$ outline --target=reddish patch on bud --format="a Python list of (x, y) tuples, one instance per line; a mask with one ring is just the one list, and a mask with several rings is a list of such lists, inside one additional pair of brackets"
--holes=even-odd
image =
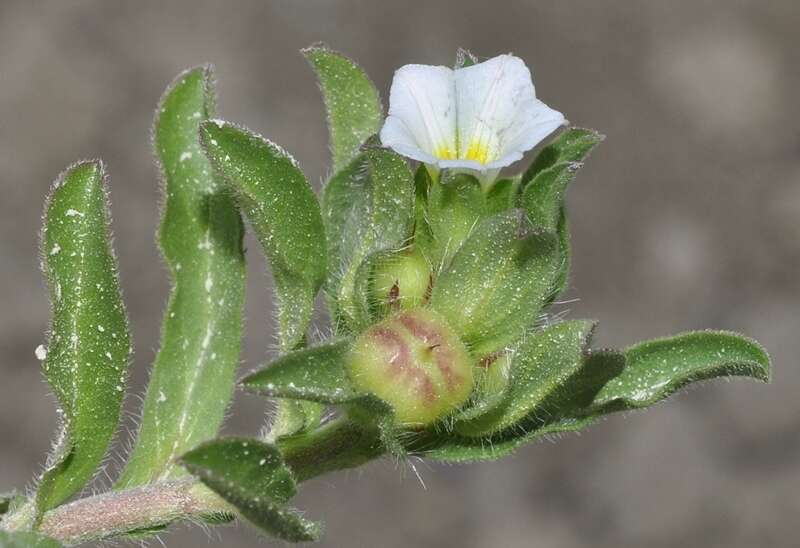
[(408, 424), (428, 424), (456, 409), (468, 399), (473, 387), (472, 361), (465, 346), (438, 314), (423, 308), (400, 313), (385, 320), (363, 333), (356, 341), (348, 364), (352, 381), (357, 389), (375, 394), (392, 406), (399, 421)]

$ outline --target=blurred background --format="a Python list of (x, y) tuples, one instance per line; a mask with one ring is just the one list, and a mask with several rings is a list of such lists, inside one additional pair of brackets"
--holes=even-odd
[[(307, 484), (295, 503), (328, 524), (323, 547), (764, 547), (797, 545), (796, 522), (800, 509), (800, 155), (797, 99), (800, 94), (800, 3), (795, 0), (746, 1), (474, 1), (378, 2), (374, 0), (59, 2), (0, 1), (0, 440), (0, 490), (23, 485), (41, 468), (57, 418), (33, 352), (46, 331), (49, 309), (36, 255), (42, 202), (56, 174), (76, 159), (101, 156), (110, 168), (116, 248), (137, 351), (131, 371), (135, 394), (141, 394), (158, 343), (159, 323), (168, 289), (166, 272), (153, 241), (160, 197), (148, 139), (154, 107), (165, 86), (182, 69), (208, 61), (216, 66), (221, 117), (242, 123), (282, 144), (296, 156), (311, 181), (319, 186), (329, 166), (323, 108), (312, 72), (297, 50), (321, 40), (364, 65), (386, 98), (393, 71), (404, 63), (451, 64), (458, 45), (483, 57), (513, 51), (532, 67), (539, 97), (576, 123), (607, 134), (568, 195), (575, 254), (568, 308), (570, 316), (601, 319), (595, 346), (621, 345), (685, 330), (711, 327), (741, 331), (763, 342), (774, 358), (774, 382), (769, 386), (741, 380), (705, 384), (646, 412), (610, 418), (580, 435), (536, 444), (501, 462), (455, 467), (416, 463), (424, 488), (408, 465), (382, 461), (358, 471), (327, 476)], [(249, 236), (250, 273), (243, 371), (271, 356), (272, 303), (257, 245)], [(257, 546), (259, 537), (244, 527), (217, 529), (209, 535), (196, 528), (179, 527), (162, 538), (170, 548), (204, 546), (221, 540), (226, 547)], [(255, 433), (265, 421), (261, 399), (238, 395), (226, 433)], [(113, 477), (123, 451), (118, 448), (107, 469)], [(138, 398), (127, 399), (129, 415), (138, 412)]]

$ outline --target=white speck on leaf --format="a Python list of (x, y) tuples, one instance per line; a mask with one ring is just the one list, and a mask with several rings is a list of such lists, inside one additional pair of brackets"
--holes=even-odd
[(39, 361), (41, 361), (45, 360), (47, 356), (47, 351), (43, 344), (42, 346), (41, 344), (36, 347), (36, 348), (34, 352), (36, 357)]

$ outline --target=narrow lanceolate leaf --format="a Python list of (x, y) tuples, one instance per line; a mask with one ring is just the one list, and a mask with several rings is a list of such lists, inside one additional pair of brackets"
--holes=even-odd
[(246, 390), (273, 397), (298, 399), (330, 404), (342, 403), (353, 399), (356, 395), (350, 384), (345, 364), (351, 344), (350, 340), (342, 340), (331, 343), (302, 349), (287, 353), (263, 368), (250, 374), (240, 381), (240, 386)]
[(515, 352), (511, 366), (511, 376), (509, 388), (505, 393), (503, 402), (481, 416), (469, 420), (456, 423), (456, 430), (463, 434), (473, 436), (482, 436), (495, 433), (511, 427), (533, 412), (547, 398), (556, 392), (563, 389), (568, 380), (579, 370), (584, 362), (584, 357), (595, 322), (583, 320), (560, 322), (528, 336)]
[(571, 256), (570, 237), (564, 201), (566, 190), (592, 149), (603, 140), (603, 136), (591, 130), (576, 128), (569, 128), (554, 142), (543, 149), (522, 177), (522, 207), (526, 210), (529, 219), (533, 225), (558, 234), (560, 255), (562, 263), (559, 274), (554, 284), (551, 301), (567, 287)]
[(295, 481), (290, 470), (284, 462), (278, 449), (273, 445), (250, 439), (218, 439), (204, 444), (181, 456), (181, 463), (211, 489), (236, 508), (242, 516), (259, 528), (274, 536), (290, 542), (310, 541), (318, 539), (320, 530), (319, 526), (302, 518), (298, 512), (285, 506), (286, 501), (294, 495), (296, 490)]
[(154, 132), (154, 145), (163, 175), (164, 208), (158, 237), (162, 253), (169, 268), (173, 284), (162, 328), (162, 342), (154, 364), (144, 404), (138, 439), (118, 485), (131, 486), (183, 473), (174, 460), (190, 447), (215, 436), (221, 424), (233, 390), (240, 351), (244, 289), (244, 259), (241, 245), (243, 229), (239, 213), (227, 190), (215, 177), (200, 147), (198, 133), (201, 122), (207, 119), (214, 107), (210, 69), (196, 68), (180, 75), (165, 93), (156, 117)]
[(398, 249), (410, 238), (413, 226), (415, 185), (412, 174), (403, 158), (387, 149), (369, 147), (330, 180), (325, 189), (323, 201), (323, 216), (326, 228), (329, 254), (329, 274), (325, 289), (338, 327), (357, 331), (359, 318), (363, 316), (358, 309), (361, 301), (354, 296), (359, 265), (371, 254), (377, 251)]
[(76, 164), (63, 173), (55, 183), (47, 205), (41, 242), (42, 264), (49, 288), (53, 314), (47, 346), (37, 350), (48, 382), (56, 395), (60, 409), (62, 428), (39, 485), (36, 500), (37, 511), (42, 512), (59, 504), (84, 487), (100, 465), (116, 430), (125, 389), (127, 367), (130, 354), (129, 332), (116, 272), (116, 262), (110, 245), (109, 218), (103, 166), (97, 161)]
[(315, 296), (323, 282), (326, 261), (325, 236), (318, 203), (313, 191), (294, 159), (280, 147), (248, 131), (220, 121), (202, 124), (201, 141), (211, 163), (232, 189), (255, 232), (270, 262), (275, 285), (278, 304), (279, 346), (285, 353), (301, 344), (312, 315)]
[(330, 145), (333, 157), (333, 167), (335, 172), (345, 167), (356, 154), (363, 143), (380, 129), (382, 114), (382, 107), (377, 90), (363, 70), (350, 59), (323, 46), (312, 46), (302, 51), (317, 75), (327, 111), (330, 137)]
[(51, 538), (47, 537), (31, 532), (12, 532), (0, 531), (0, 548), (60, 548), (62, 545), (57, 541)]
[(545, 232), (527, 232), (526, 224), (519, 211), (513, 210), (487, 219), (480, 223), (455, 256), (449, 268), (441, 274), (432, 291), (430, 305), (444, 316), (464, 340), (477, 357), (483, 357), (501, 350), (521, 337), (524, 332), (531, 327), (550, 293), (552, 281), (558, 270), (558, 251), (555, 235)]
[(600, 410), (607, 411), (642, 408), (653, 404), (689, 383), (718, 377), (747, 376), (768, 383), (770, 376), (770, 359), (766, 352), (758, 343), (735, 333), (716, 331), (702, 331), (678, 335), (673, 337), (644, 342), (630, 347), (624, 351), (627, 362), (625, 370), (597, 394), (593, 405)]

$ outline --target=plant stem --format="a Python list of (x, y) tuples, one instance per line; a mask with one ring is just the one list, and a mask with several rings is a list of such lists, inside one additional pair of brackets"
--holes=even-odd
[[(105, 493), (77, 500), (48, 511), (43, 515), (38, 531), (69, 546), (111, 538), (134, 532), (158, 528), (180, 519), (205, 518), (218, 514), (236, 514), (234, 508), (195, 479), (182, 479), (155, 483), (140, 487)], [(384, 450), (377, 429), (360, 425), (343, 416), (309, 434), (280, 440), (279, 445), (298, 482), (304, 481), (331, 471), (358, 466), (383, 454)], [(27, 522), (23, 516), (10, 516), (0, 526), (0, 530), (22, 530)]]
[(78, 500), (46, 512), (43, 517), (39, 529), (41, 533), (70, 546), (85, 542), (106, 539), (133, 531), (157, 528), (177, 519), (199, 518), (221, 513), (233, 513), (233, 508), (203, 485), (191, 479), (162, 482), (121, 491), (114, 491)]

